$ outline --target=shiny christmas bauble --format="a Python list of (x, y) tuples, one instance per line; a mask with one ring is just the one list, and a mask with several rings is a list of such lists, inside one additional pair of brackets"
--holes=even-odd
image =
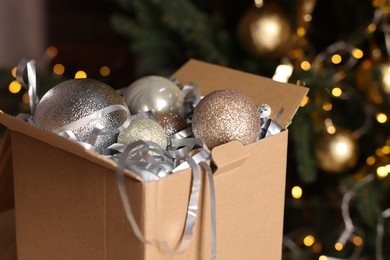
[(238, 40), (244, 49), (251, 55), (255, 57), (279, 57), (286, 53), (288, 50), (290, 39), (292, 35), (291, 31), (290, 22), (287, 16), (281, 7), (273, 3), (266, 3), (261, 7), (254, 7), (245, 12), (239, 22), (237, 33)]
[(194, 111), (192, 121), (192, 130), (195, 137), (201, 139), (209, 149), (222, 144), (235, 140), (240, 142), (245, 145), (250, 143), (255, 142), (260, 132), (260, 117), (257, 106), (251, 98), (245, 94), (238, 91), (225, 89), (215, 91), (207, 95), (199, 102)]
[(161, 148), (166, 149), (168, 140), (164, 130), (157, 122), (151, 119), (145, 118), (137, 118), (132, 120), (129, 126), (124, 130), (119, 133), (118, 138), (118, 143), (126, 144), (130, 144), (138, 140), (155, 142), (161, 146)]
[(368, 59), (361, 63), (357, 69), (356, 76), (356, 86), (359, 92), (370, 102), (376, 105), (380, 105), (383, 103), (390, 103), (390, 63), (387, 61), (376, 61)]
[(189, 126), (188, 125), (184, 119), (177, 114), (172, 112), (156, 112), (155, 115), (156, 116), (156, 120), (163, 128), (164, 129), (167, 136), (170, 136), (174, 134), (187, 128)]
[(356, 166), (359, 154), (359, 149), (357, 141), (354, 136), (352, 132), (346, 129), (338, 127), (335, 133), (331, 134), (324, 132), (316, 141), (314, 149), (316, 161), (319, 168), (327, 172), (332, 173), (342, 173)]
[(128, 86), (123, 95), (125, 101), (129, 108), (131, 113), (134, 114), (147, 111), (160, 112), (173, 112), (181, 116), (184, 116), (184, 95), (179, 87), (175, 83), (168, 79), (160, 76), (151, 75), (140, 78)]
[[(84, 78), (82, 79), (73, 79), (67, 80), (58, 84), (48, 91), (42, 98), (38, 104), (34, 116), (34, 120), (37, 125), (52, 131), (55, 131), (78, 120), (90, 115), (95, 112), (111, 105), (122, 105), (125, 110), (118, 110), (103, 116), (99, 119), (81, 126), (73, 131), (77, 140), (87, 142), (93, 129), (98, 125), (102, 126), (108, 130), (116, 129), (126, 121), (128, 112), (127, 107), (122, 97), (112, 88), (108, 85), (95, 79)], [(98, 136), (95, 145), (98, 149), (107, 147), (116, 141), (117, 134), (107, 134)]]

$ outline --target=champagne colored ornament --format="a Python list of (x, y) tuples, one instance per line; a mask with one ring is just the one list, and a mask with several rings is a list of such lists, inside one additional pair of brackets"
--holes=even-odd
[[(77, 140), (87, 142), (93, 129), (98, 125), (103, 127), (107, 130), (114, 130), (123, 124), (126, 120), (129, 112), (123, 98), (112, 88), (108, 85), (95, 79), (84, 78), (82, 79), (73, 79), (67, 80), (58, 84), (48, 91), (42, 98), (38, 104), (34, 116), (35, 123), (40, 126), (52, 131), (56, 131), (74, 122), (92, 114), (97, 111), (112, 105), (123, 105), (123, 110), (115, 111), (105, 115), (98, 119), (81, 126), (73, 131)], [(112, 133), (108, 134), (99, 135), (96, 141), (95, 145), (98, 149), (107, 147), (116, 141), (117, 134)]]
[(262, 7), (254, 7), (248, 10), (240, 19), (237, 31), (238, 39), (244, 49), (251, 55), (258, 57), (270, 56), (271, 57), (279, 57), (286, 53), (288, 49), (290, 39), (292, 35), (289, 19), (282, 9), (277, 4), (266, 2)]
[(155, 121), (151, 119), (143, 118), (137, 118), (132, 120), (129, 126), (124, 130), (119, 133), (118, 138), (118, 142), (124, 144), (129, 144), (139, 140), (146, 141), (151, 141), (160, 144), (161, 148), (166, 149), (167, 145), (167, 137), (163, 128)]
[(168, 79), (160, 76), (156, 76), (152, 75), (143, 77), (130, 84), (124, 93), (124, 98), (132, 114), (149, 111), (158, 112), (173, 112), (181, 116), (184, 116), (184, 95), (179, 87), (175, 83)]
[(164, 129), (167, 136), (170, 136), (188, 127), (187, 123), (186, 122), (183, 118), (176, 114), (172, 112), (155, 112), (156, 120), (163, 128)]
[(390, 102), (390, 63), (386, 62), (372, 61), (374, 60), (367, 59), (361, 63), (357, 70), (356, 77), (356, 86), (359, 92), (370, 102), (376, 105), (379, 105), (386, 102)]
[(331, 134), (324, 132), (316, 141), (314, 149), (315, 155), (317, 162), (319, 168), (327, 172), (334, 173), (341, 173), (346, 171), (356, 166), (357, 161), (359, 153), (358, 152), (358, 145), (356, 140), (352, 132), (346, 129), (341, 128), (337, 127), (335, 134)]
[(194, 136), (201, 139), (206, 145), (210, 149), (216, 146), (235, 140), (240, 142), (245, 145), (250, 143), (255, 142), (260, 132), (260, 116), (256, 105), (251, 98), (245, 94), (238, 91), (225, 89), (215, 91), (207, 95), (199, 102), (194, 111), (192, 121), (192, 128)]

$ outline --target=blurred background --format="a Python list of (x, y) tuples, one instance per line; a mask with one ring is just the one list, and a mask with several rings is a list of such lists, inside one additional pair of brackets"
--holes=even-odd
[(39, 91), (39, 97), (56, 84), (68, 78), (87, 77), (98, 79), (117, 89), (125, 87), (139, 77), (152, 74), (168, 76), (191, 57), (286, 82), (307, 86), (310, 90), (289, 128), (289, 146), (286, 189), (283, 252), (283, 259), (390, 259), (390, 188), (389, 174), (390, 170), (390, 65), (389, 61), (390, 41), (390, 0), (239, 0), (158, 1), (150, 0), (35, 0), (6, 0), (0, 2), (0, 109), (12, 115), (28, 111), (28, 94), (15, 80), (15, 68), (21, 59), (26, 57), (36, 59)]

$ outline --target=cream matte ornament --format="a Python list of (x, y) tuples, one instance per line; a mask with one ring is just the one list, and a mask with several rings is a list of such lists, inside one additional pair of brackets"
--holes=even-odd
[(170, 136), (182, 130), (187, 129), (188, 125), (184, 119), (178, 115), (172, 112), (155, 112), (156, 120), (163, 128), (164, 129), (167, 136)]
[(151, 119), (145, 118), (137, 118), (132, 120), (129, 126), (124, 130), (119, 133), (118, 138), (118, 143), (126, 144), (130, 144), (138, 140), (155, 142), (161, 146), (161, 148), (166, 149), (168, 142), (167, 137), (163, 128), (155, 121)]
[(260, 132), (260, 117), (257, 106), (252, 99), (245, 94), (238, 91), (225, 89), (215, 91), (207, 95), (199, 102), (194, 111), (192, 121), (192, 130), (195, 137), (201, 139), (209, 149), (222, 144), (235, 140), (240, 142), (245, 145), (250, 143), (255, 142)]
[[(129, 112), (123, 98), (112, 88), (108, 85), (95, 79), (83, 78), (85, 79), (73, 79), (67, 80), (58, 84), (48, 91), (42, 98), (38, 104), (34, 116), (34, 120), (36, 124), (51, 131), (55, 131), (78, 120), (90, 115), (99, 110), (112, 105), (122, 105), (124, 110), (118, 110), (103, 116), (99, 119), (91, 122), (73, 131), (77, 140), (87, 142), (93, 129), (98, 125), (102, 126), (109, 130), (115, 129), (122, 125), (126, 120)], [(116, 141), (117, 134), (111, 133), (98, 136), (95, 145), (98, 149), (107, 147)]]
[(156, 112), (173, 112), (181, 116), (184, 116), (184, 95), (179, 87), (169, 79), (159, 76), (152, 75), (143, 77), (137, 80), (128, 86), (123, 95), (126, 103), (128, 106), (132, 114), (149, 111)]

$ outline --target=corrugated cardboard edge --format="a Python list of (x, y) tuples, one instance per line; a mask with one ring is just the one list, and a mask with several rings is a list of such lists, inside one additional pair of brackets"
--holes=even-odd
[(1, 139), (0, 152), (0, 212), (14, 207), (13, 177), (12, 173), (13, 169), (12, 160), (12, 155), (11, 140), (10, 131), (7, 129)]
[[(42, 128), (37, 127), (22, 120), (6, 114), (4, 113), (0, 113), (0, 123), (4, 125), (9, 129), (41, 141), (45, 143), (60, 149), (64, 150), (100, 165), (109, 169), (116, 171), (118, 165), (113, 161), (101, 155), (96, 152), (85, 149), (81, 146), (75, 142), (70, 141), (67, 139)], [(134, 174), (128, 171), (126, 171), (127, 176), (139, 181), (142, 181), (142, 179)]]
[[(195, 59), (191, 59), (176, 71), (171, 77), (178, 80), (182, 84), (195, 83), (199, 85), (202, 95), (206, 95), (214, 91), (224, 89), (234, 89), (243, 92), (249, 96), (259, 105), (265, 102), (271, 107), (272, 111), (271, 118), (274, 118), (279, 111), (283, 108), (283, 112), (277, 122), (285, 129), (290, 124), (299, 107), (301, 102), (308, 92), (307, 88), (291, 84), (278, 82), (271, 79), (225, 67), (201, 61)], [(258, 85), (261, 79), (262, 84)], [(221, 79), (221, 74), (224, 77)]]

